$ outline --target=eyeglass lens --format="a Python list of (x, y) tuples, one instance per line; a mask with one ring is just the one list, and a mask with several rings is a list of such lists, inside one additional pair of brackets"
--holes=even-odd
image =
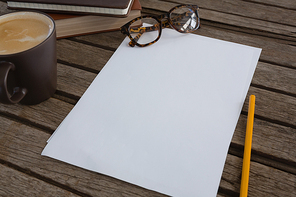
[[(141, 19), (141, 23), (139, 26), (139, 21), (135, 21), (135, 23), (131, 24), (130, 29), (129, 27), (129, 32), (133, 39), (139, 44), (146, 44), (155, 41), (159, 36), (160, 29), (160, 25), (156, 19), (152, 18), (143, 18)], [(138, 25), (136, 24), (137, 22), (138, 24)]]
[(198, 24), (198, 19), (196, 14), (195, 11), (188, 7), (181, 7), (172, 11), (170, 15), (171, 22), (173, 27), (177, 30), (183, 32), (191, 32), (195, 30), (197, 28)]

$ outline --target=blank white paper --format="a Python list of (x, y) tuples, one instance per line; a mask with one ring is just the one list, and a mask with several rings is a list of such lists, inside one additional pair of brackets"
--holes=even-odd
[(164, 29), (161, 38), (157, 43), (144, 48), (128, 46), (129, 39), (125, 39), (79, 101), (57, 129), (45, 148), (42, 154), (86, 169), (108, 175), (167, 195), (183, 197), (210, 196), (216, 196), (229, 146), (254, 72), (262, 49), (191, 34), (181, 34), (170, 29)]

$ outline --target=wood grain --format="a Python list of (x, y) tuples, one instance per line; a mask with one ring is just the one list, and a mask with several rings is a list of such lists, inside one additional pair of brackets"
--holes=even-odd
[(78, 197), (79, 195), (74, 194), (71, 192), (42, 181), (34, 177), (31, 177), (23, 173), (0, 164), (0, 196), (10, 196), (8, 197), (17, 196), (28, 196), (35, 197), (33, 196), (39, 197), (37, 196), (52, 197), (58, 196), (71, 197)]
[[(141, 0), (141, 5), (145, 8), (154, 9), (163, 11), (167, 11), (174, 6), (178, 4), (186, 3), (191, 4), (196, 4), (200, 7), (200, 11), (199, 11), (201, 19), (203, 19), (231, 25), (266, 31), (273, 33), (281, 34), (289, 36), (296, 37), (295, 29), (296, 24), (294, 20), (292, 19), (296, 17), (296, 11), (288, 9), (266, 5), (261, 4), (257, 4), (250, 2), (239, 0), (228, 0), (220, 1), (212, 0), (208, 1), (196, 0), (178, 0), (171, 3), (167, 1), (151, 0)], [(280, 15), (277, 13), (281, 13)]]
[(95, 47), (80, 43), (72, 41), (66, 39), (62, 39), (57, 41), (57, 57), (59, 61), (62, 61), (70, 65), (74, 66), (78, 66), (81, 68), (88, 68), (90, 71), (95, 72), (99, 72), (107, 62), (113, 53), (113, 51), (106, 50), (101, 48)]
[(263, 37), (259, 35), (253, 35), (246, 33), (239, 32), (235, 32), (230, 30), (225, 30), (217, 28), (209, 27), (202, 27), (194, 33), (200, 35), (237, 43), (251, 46), (255, 47), (262, 48), (262, 52), (260, 57), (260, 61), (262, 61), (282, 66), (296, 68), (296, 56), (294, 55), (296, 51), (296, 45), (291, 41), (287, 43), (287, 44), (280, 40), (274, 39), (276, 38)]
[[(296, 166), (296, 146), (295, 142), (296, 136), (296, 129), (291, 127), (285, 126), (255, 118), (254, 125), (253, 137), (252, 142), (252, 158), (256, 161), (263, 163), (270, 166), (274, 166), (281, 169), (292, 173), (296, 173), (295, 164)], [(241, 158), (245, 139), (246, 125), (247, 115), (241, 115), (238, 122), (237, 126), (232, 139), (232, 146), (239, 147), (241, 148), (240, 153)], [(256, 154), (263, 158), (256, 158)], [(256, 106), (255, 111), (256, 113)], [(274, 162), (279, 161), (276, 163)]]
[[(256, 95), (257, 99), (256, 100), (256, 110), (255, 114), (258, 115), (262, 116), (271, 120), (278, 121), (289, 124), (290, 125), (294, 125), (295, 127), (296, 119), (296, 98), (291, 96), (280, 94), (266, 90), (261, 89), (253, 87), (250, 87), (248, 94), (248, 95), (252, 94)], [(247, 107), (246, 102), (243, 109), (243, 111), (247, 111)]]
[(32, 124), (35, 126), (48, 130), (49, 132), (53, 132), (61, 122), (71, 110), (73, 107), (73, 105), (59, 100), (54, 98), (51, 98), (37, 105), (27, 106), (19, 104), (13, 105), (8, 105), (0, 104), (0, 114), (22, 121), (26, 122), (28, 124)]
[(296, 16), (296, 12), (293, 10), (272, 6), (265, 4), (260, 4), (248, 1), (238, 0), (225, 0), (221, 1), (211, 0), (204, 1), (200, 0), (177, 0), (178, 3), (196, 4), (203, 8), (216, 11), (220, 13), (228, 13), (232, 15), (238, 16), (242, 16), (246, 18), (252, 18), (257, 19), (262, 21), (266, 21), (283, 24), (292, 26), (296, 26), (296, 22), (292, 16)]
[(121, 43), (126, 36), (122, 34), (122, 33), (118, 31), (114, 31), (114, 32), (103, 33), (90, 35), (86, 36), (82, 36), (76, 37), (74, 39), (79, 41), (83, 41), (89, 43), (90, 43), (93, 45), (99, 46), (105, 48), (109, 48), (114, 51), (118, 48)]
[[(295, 184), (296, 176), (261, 164), (255, 162), (251, 162), (250, 169), (250, 174), (249, 185), (248, 196), (292, 196), (296, 195)], [(240, 185), (240, 178), (242, 162), (241, 158), (230, 155), (228, 155), (225, 166), (220, 185), (223, 188), (234, 192), (239, 193)], [(274, 180), (279, 179), (279, 176), (281, 180), (277, 182), (273, 182)]]
[(293, 10), (296, 10), (296, 3), (295, 1), (285, 0), (277, 1), (279, 0), (249, 0), (247, 1), (253, 2), (269, 5), (280, 7)]
[(256, 69), (255, 73), (253, 77), (252, 84), (281, 91), (281, 92), (295, 96), (296, 94), (296, 77), (295, 79), (296, 74), (296, 70), (294, 69), (282, 67), (275, 65), (267, 63), (261, 62), (259, 62), (256, 68)]
[(96, 76), (98, 75), (81, 69), (70, 67), (72, 66), (67, 66), (62, 64), (58, 64), (57, 67), (58, 78), (57, 85), (58, 83), (57, 90), (64, 93), (68, 96), (72, 96), (79, 99), (80, 98)]

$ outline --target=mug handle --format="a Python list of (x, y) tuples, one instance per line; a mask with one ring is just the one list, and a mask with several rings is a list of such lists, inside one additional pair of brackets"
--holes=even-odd
[(4, 62), (0, 62), (0, 102), (2, 103), (9, 104), (13, 104), (17, 103), (23, 99), (27, 92), (27, 89), (25, 88), (14, 87), (13, 91), (12, 95), (9, 94), (7, 86), (7, 82), (8, 74), (10, 70), (15, 70), (15, 65), (13, 64), (14, 63), (2, 61)]

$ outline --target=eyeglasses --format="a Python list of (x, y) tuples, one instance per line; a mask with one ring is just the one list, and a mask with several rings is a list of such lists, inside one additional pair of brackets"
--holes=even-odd
[[(130, 39), (129, 45), (132, 47), (136, 46), (143, 47), (148, 46), (158, 41), (161, 35), (162, 29), (164, 27), (171, 27), (177, 31), (181, 33), (189, 33), (194, 31), (199, 28), (200, 22), (197, 10), (199, 9), (197, 5), (193, 5), (183, 4), (185, 5), (180, 5), (173, 7), (170, 11), (165, 14), (160, 15), (156, 17), (154, 16), (144, 16), (138, 17), (132, 20), (121, 27), (120, 30), (123, 34), (127, 35)], [(166, 18), (168, 20), (162, 20)]]

